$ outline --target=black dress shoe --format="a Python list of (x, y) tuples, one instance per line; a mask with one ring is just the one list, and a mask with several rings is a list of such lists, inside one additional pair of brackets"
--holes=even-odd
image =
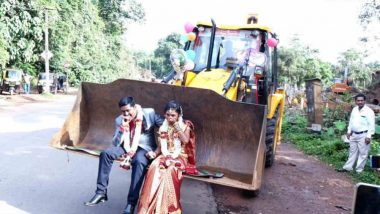
[(104, 202), (108, 200), (107, 194), (95, 194), (92, 199), (88, 202), (85, 202), (84, 205), (89, 206), (94, 206), (99, 203)]
[(134, 214), (135, 205), (127, 204), (127, 205), (124, 210), (123, 213), (124, 214)]

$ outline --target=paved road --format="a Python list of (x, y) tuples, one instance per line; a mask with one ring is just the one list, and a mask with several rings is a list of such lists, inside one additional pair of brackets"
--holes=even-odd
[[(53, 102), (30, 103), (13, 106), (0, 105), (0, 214), (18, 213), (53, 214), (81, 214), (92, 213), (96, 214), (113, 213), (120, 213), (125, 205), (130, 179), (130, 172), (124, 171), (115, 165), (111, 173), (109, 192), (109, 201), (96, 207), (87, 207), (82, 204), (94, 194), (98, 159), (84, 155), (69, 153), (51, 148), (48, 143), (53, 135), (60, 129), (66, 116), (71, 109), (74, 101), (74, 96), (63, 96)], [(185, 213), (197, 214), (208, 213), (217, 213), (215, 200), (212, 195), (212, 191), (209, 185), (191, 180), (185, 180), (182, 187), (182, 205)]]

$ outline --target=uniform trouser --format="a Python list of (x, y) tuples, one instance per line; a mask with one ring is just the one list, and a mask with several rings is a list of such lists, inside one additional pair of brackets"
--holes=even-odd
[[(144, 179), (144, 177), (147, 171), (147, 167), (149, 163), (149, 161), (146, 156), (147, 151), (139, 147), (134, 156), (131, 163), (132, 167), (132, 173), (131, 182), (128, 195), (128, 204), (136, 205), (139, 197), (139, 193)], [(107, 188), (109, 180), (109, 177), (111, 170), (113, 162), (119, 157), (125, 154), (125, 150), (121, 147), (111, 147), (101, 152), (99, 159), (99, 164), (96, 193), (101, 194), (107, 194)]]
[(356, 134), (353, 133), (350, 138), (350, 142), (349, 157), (343, 168), (350, 171), (353, 170), (353, 166), (357, 158), (356, 169), (357, 172), (362, 172), (364, 169), (366, 162), (366, 161), (370, 147), (370, 144), (367, 145), (365, 142), (365, 139), (368, 133)]

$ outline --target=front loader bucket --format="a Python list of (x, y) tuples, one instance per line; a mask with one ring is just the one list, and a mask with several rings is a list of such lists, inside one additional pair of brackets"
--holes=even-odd
[(177, 100), (183, 105), (184, 118), (190, 120), (194, 123), (196, 136), (196, 156), (198, 168), (221, 172), (226, 176), (222, 178), (207, 178), (189, 177), (213, 183), (249, 190), (256, 190), (260, 188), (264, 166), (266, 114), (266, 106), (260, 105), (233, 102), (210, 90), (176, 86), (164, 84), (121, 79), (108, 84), (82, 83), (74, 106), (61, 129), (50, 142), (51, 146), (62, 149), (69, 149), (91, 154), (97, 154), (111, 145), (111, 141), (114, 130), (114, 119), (120, 114), (118, 104), (119, 99), (125, 96), (134, 96), (137, 103), (144, 107), (153, 107), (157, 113), (163, 114), (163, 109), (168, 100)]

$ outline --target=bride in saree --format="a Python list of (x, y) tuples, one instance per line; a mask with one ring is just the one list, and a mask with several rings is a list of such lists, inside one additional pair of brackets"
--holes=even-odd
[(180, 189), (185, 174), (196, 174), (197, 170), (195, 166), (195, 137), (193, 124), (189, 121), (185, 121), (181, 118), (183, 113), (180, 104), (175, 101), (169, 101), (165, 107), (165, 121), (159, 129), (159, 149), (156, 150), (159, 155), (151, 164), (148, 171), (141, 194), (138, 209), (138, 214), (176, 214), (182, 212), (180, 201)]

